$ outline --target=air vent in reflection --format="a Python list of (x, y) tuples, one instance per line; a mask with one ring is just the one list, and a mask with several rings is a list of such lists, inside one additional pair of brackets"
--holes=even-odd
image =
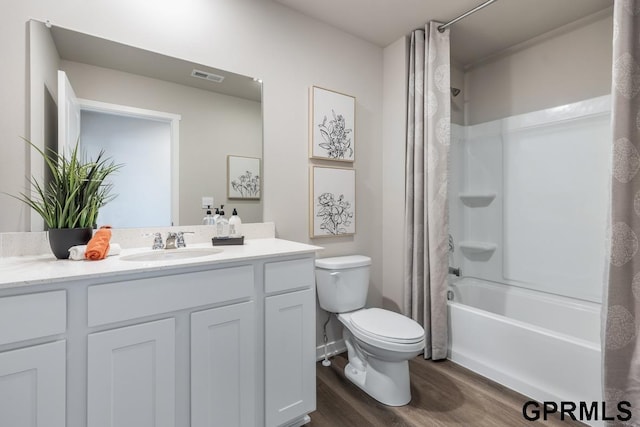
[(215, 74), (199, 70), (194, 69), (191, 74), (191, 76), (199, 78), (204, 79), (218, 83), (222, 82), (224, 80), (224, 76), (222, 76)]

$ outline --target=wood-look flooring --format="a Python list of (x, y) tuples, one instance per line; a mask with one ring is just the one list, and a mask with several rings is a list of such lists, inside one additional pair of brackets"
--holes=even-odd
[(332, 366), (325, 367), (318, 363), (316, 368), (317, 378), (317, 410), (311, 414), (311, 427), (319, 427), (382, 426), (386, 427), (443, 426), (515, 427), (520, 426), (585, 426), (577, 421), (561, 421), (558, 417), (544, 421), (528, 421), (523, 418), (522, 411), (523, 404), (530, 399), (479, 375), (450, 361), (431, 362), (420, 357), (410, 360), (411, 385), (412, 399), (409, 405), (401, 407), (389, 407), (378, 402), (365, 393), (346, 378), (343, 371), (347, 361), (347, 354), (343, 353), (332, 358)]

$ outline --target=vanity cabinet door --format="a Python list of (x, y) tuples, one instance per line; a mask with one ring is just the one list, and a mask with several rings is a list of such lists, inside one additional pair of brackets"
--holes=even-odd
[(170, 427), (175, 425), (175, 322), (173, 318), (90, 334), (88, 340), (88, 427)]
[(315, 410), (315, 299), (314, 288), (268, 297), (265, 302), (265, 415), (267, 427), (278, 426), (298, 419)]
[(255, 303), (251, 301), (243, 303), (192, 313), (191, 319), (191, 427), (209, 427), (214, 426), (237, 427), (252, 427), (256, 425), (255, 401), (256, 389), (256, 350)]
[(66, 344), (64, 340), (56, 342), (0, 353), (0, 426), (65, 427), (66, 386)]

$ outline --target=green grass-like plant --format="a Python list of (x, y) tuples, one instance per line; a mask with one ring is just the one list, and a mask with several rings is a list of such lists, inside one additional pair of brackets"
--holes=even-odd
[(99, 209), (116, 196), (111, 194), (112, 184), (104, 182), (108, 176), (121, 168), (123, 164), (116, 164), (109, 158), (105, 157), (105, 153), (102, 149), (94, 160), (87, 159), (80, 154), (78, 142), (68, 156), (62, 155), (51, 149), (42, 150), (26, 139), (25, 141), (42, 156), (51, 175), (51, 180), (46, 186), (32, 177), (30, 181), (31, 187), (31, 196), (23, 193), (13, 197), (27, 204), (41, 216), (49, 229), (95, 227)]

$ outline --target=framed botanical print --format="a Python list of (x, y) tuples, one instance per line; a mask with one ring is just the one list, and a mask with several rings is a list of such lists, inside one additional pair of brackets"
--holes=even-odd
[(310, 170), (310, 238), (354, 235), (356, 230), (355, 199), (355, 169), (312, 166)]
[(261, 195), (261, 186), (260, 159), (258, 158), (227, 155), (227, 199), (260, 199)]
[(310, 158), (349, 162), (353, 162), (355, 158), (355, 97), (319, 87), (313, 86), (310, 90)]

